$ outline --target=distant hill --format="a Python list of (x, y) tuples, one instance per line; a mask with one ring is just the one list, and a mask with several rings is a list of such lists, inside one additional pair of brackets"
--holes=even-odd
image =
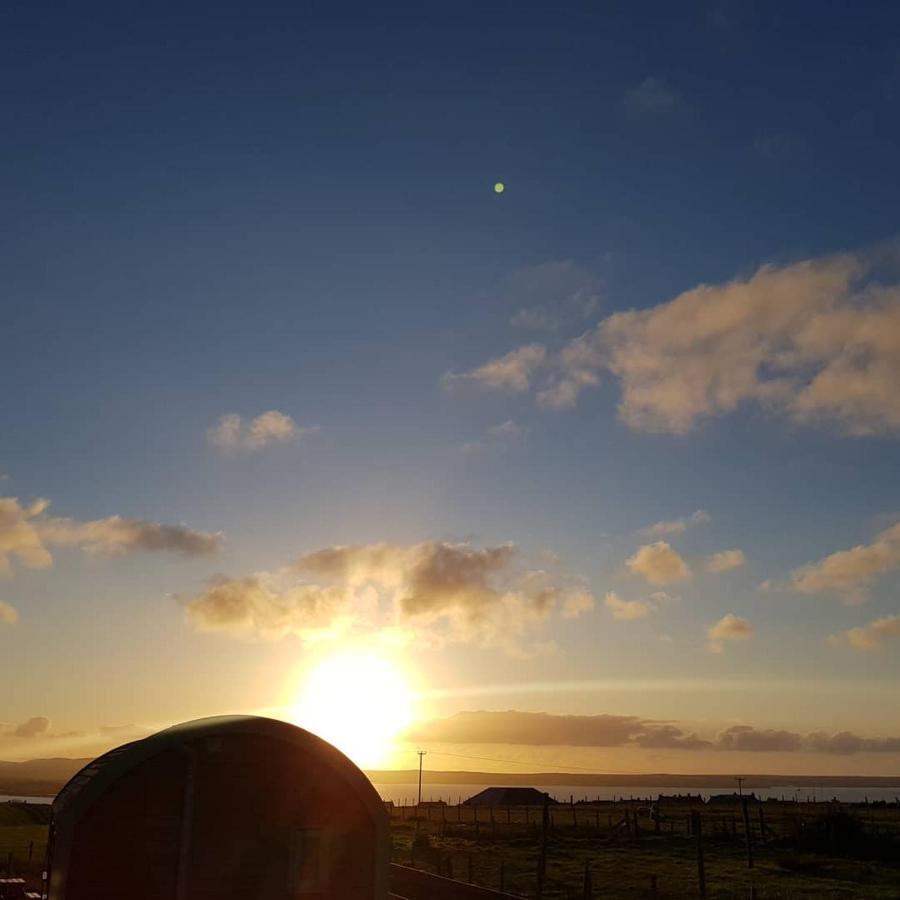
[[(697, 791), (701, 789), (734, 789), (733, 775), (651, 773), (645, 774), (562, 773), (558, 772), (511, 773), (430, 770), (423, 773), (423, 783), (430, 784), (506, 785), (510, 786), (565, 785), (576, 787), (605, 786), (666, 787)], [(53, 797), (71, 776), (89, 762), (90, 758), (52, 758), (15, 762), (0, 761), (0, 794), (44, 796)], [(763, 775), (746, 775), (743, 786), (748, 790), (786, 786), (826, 788), (830, 786), (900, 788), (900, 776)], [(418, 770), (370, 770), (365, 773), (374, 782), (384, 784), (414, 784), (418, 777)]]
[[(539, 772), (535, 773), (495, 773), (460, 771), (424, 771), (423, 782), (433, 784), (477, 784), (494, 785), (501, 783), (512, 786), (553, 785), (582, 786), (625, 786), (698, 788), (734, 788), (734, 776), (729, 774), (702, 774), (690, 775), (666, 773), (624, 774)], [(744, 789), (784, 786), (813, 787), (843, 786), (848, 787), (900, 787), (900, 776), (836, 776), (814, 775), (776, 775), (763, 774), (744, 776)], [(400, 784), (415, 783), (418, 777), (418, 770), (369, 770), (365, 773), (373, 782), (385, 784)]]
[(87, 758), (70, 759), (66, 758), (51, 758), (16, 762), (0, 761), (0, 794), (47, 796), (52, 796), (78, 771), (91, 760)]

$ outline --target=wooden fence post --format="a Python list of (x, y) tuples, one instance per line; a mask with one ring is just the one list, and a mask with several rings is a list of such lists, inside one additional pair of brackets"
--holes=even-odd
[(745, 797), (741, 801), (745, 835), (747, 863), (748, 868), (753, 868), (754, 863), (753, 861), (752, 838), (750, 827), (750, 822), (748, 806), (748, 802)]
[(691, 829), (696, 838), (696, 853), (699, 897), (703, 900), (706, 898), (706, 886), (704, 860), (703, 849), (701, 815), (697, 812), (691, 813)]
[(593, 900), (593, 895), (592, 876), (590, 864), (589, 860), (585, 860), (583, 884), (583, 900)]
[(546, 869), (547, 840), (551, 820), (548, 800), (545, 796), (543, 806), (539, 853), (537, 869), (537, 887), (536, 896), (537, 900), (542, 900)]

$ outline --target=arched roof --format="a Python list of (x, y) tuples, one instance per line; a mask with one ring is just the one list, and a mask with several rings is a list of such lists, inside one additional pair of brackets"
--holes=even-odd
[(322, 760), (363, 799), (377, 821), (386, 815), (380, 798), (366, 776), (339, 750), (316, 735), (297, 726), (271, 718), (241, 715), (202, 718), (175, 725), (140, 740), (120, 746), (95, 759), (72, 777), (55, 799), (53, 805), (54, 819), (75, 817), (94, 801), (109, 785), (138, 764), (165, 750), (179, 748), (198, 740), (237, 734), (252, 734), (290, 743)]

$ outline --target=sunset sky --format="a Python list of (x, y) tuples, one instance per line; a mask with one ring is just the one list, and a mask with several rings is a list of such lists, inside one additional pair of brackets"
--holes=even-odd
[(0, 439), (0, 759), (91, 755), (136, 735), (201, 715), (259, 712), (322, 730), (361, 763), (411, 769), (422, 746), (436, 769), (900, 774), (900, 20), (894, 4), (723, 2), (702, 3), (276, 4), (7, 3), (0, 13), (0, 220), (2, 425)]

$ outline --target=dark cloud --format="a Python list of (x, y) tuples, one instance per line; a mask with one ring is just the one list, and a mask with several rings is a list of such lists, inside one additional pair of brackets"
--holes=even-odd
[(579, 716), (509, 710), (505, 711), (470, 711), (420, 724), (408, 734), (410, 740), (463, 744), (514, 744), (540, 746), (614, 747), (632, 746), (644, 749), (707, 750), (726, 752), (807, 752), (846, 755), (858, 753), (900, 753), (900, 738), (864, 738), (848, 732), (834, 734), (816, 733), (805, 735), (785, 730), (759, 729), (745, 725), (730, 726), (712, 741), (685, 730), (676, 723), (650, 720), (635, 716), (605, 715)]
[(346, 594), (340, 589), (307, 584), (280, 588), (269, 575), (261, 574), (242, 578), (214, 577), (204, 592), (188, 601), (185, 606), (190, 620), (199, 630), (227, 632), (238, 635), (277, 638), (291, 633), (306, 636), (332, 626), (339, 612), (346, 604)]
[(726, 750), (760, 752), (773, 751), (797, 751), (803, 749), (803, 740), (801, 735), (786, 731), (768, 729), (762, 730), (747, 726), (733, 726), (720, 734), (716, 742), (716, 749)]
[(49, 732), (51, 725), (50, 719), (42, 716), (32, 717), (16, 726), (12, 731), (13, 736), (23, 738), (32, 738), (45, 735)]

